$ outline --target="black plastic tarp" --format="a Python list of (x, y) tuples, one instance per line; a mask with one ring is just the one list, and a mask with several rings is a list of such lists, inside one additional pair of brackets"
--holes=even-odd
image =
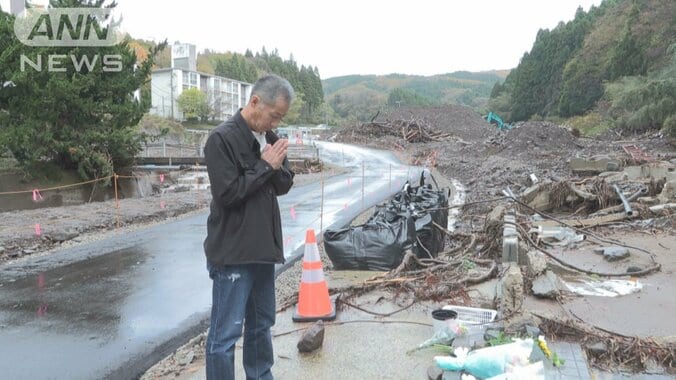
[(415, 239), (415, 229), (412, 216), (399, 217), (388, 223), (380, 221), (336, 230), (327, 230), (324, 234), (324, 247), (335, 268), (339, 270), (379, 270), (386, 271), (396, 267), (401, 263), (406, 249), (410, 249)]
[(364, 225), (334, 230), (327, 230), (324, 234), (324, 242), (325, 250), (336, 269), (375, 270), (389, 270), (397, 267), (401, 262), (407, 249), (412, 249), (419, 258), (436, 257), (443, 248), (446, 236), (433, 224), (435, 223), (445, 228), (448, 222), (448, 189), (433, 189), (431, 184), (424, 184), (424, 177), (421, 177), (420, 186), (412, 187), (408, 184), (385, 204), (377, 206), (374, 213)]

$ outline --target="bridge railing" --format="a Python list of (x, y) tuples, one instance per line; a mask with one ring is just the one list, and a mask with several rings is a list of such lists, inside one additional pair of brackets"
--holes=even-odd
[(194, 157), (199, 158), (204, 157), (204, 147), (196, 144), (180, 144), (158, 143), (150, 143), (144, 145), (144, 149), (140, 152), (139, 157), (157, 157), (161, 158), (174, 157)]
[[(144, 144), (144, 148), (137, 157), (148, 158), (204, 158), (204, 147), (196, 144), (179, 144), (157, 143)], [(315, 146), (309, 145), (291, 144), (288, 148), (288, 157), (290, 161), (318, 160), (319, 156), (319, 149)]]

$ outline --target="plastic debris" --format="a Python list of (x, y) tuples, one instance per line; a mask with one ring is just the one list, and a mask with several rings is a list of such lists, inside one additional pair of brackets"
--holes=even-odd
[(503, 374), (506, 372), (514, 372), (514, 367), (523, 367), (529, 364), (528, 360), (533, 349), (533, 339), (523, 339), (525, 340), (518, 339), (513, 343), (497, 346), (479, 349), (469, 352), (467, 348), (463, 347), (457, 348), (455, 352), (456, 357), (444, 356), (436, 356), (434, 359), (437, 365), (444, 370), (457, 371), (463, 370), (477, 377), (485, 379)]

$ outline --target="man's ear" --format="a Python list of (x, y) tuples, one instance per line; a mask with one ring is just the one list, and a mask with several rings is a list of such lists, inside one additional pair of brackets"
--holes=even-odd
[(252, 106), (255, 106), (260, 103), (261, 98), (257, 95), (252, 95), (250, 102)]

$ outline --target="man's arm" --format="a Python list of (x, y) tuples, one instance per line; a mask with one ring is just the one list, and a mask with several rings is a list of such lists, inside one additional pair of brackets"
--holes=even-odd
[(283, 195), (288, 193), (291, 188), (293, 184), (293, 180), (295, 173), (290, 169), (290, 165), (288, 159), (284, 158), (283, 164), (279, 169), (275, 171), (271, 179), (272, 183), (277, 195)]
[(250, 167), (244, 168), (244, 172), (241, 175), (238, 166), (238, 161), (234, 153), (218, 133), (214, 133), (209, 137), (205, 146), (205, 156), (212, 194), (213, 198), (218, 200), (221, 205), (226, 208), (239, 205), (250, 195), (259, 190), (262, 185), (273, 175), (274, 170), (265, 160), (258, 160)]
[(279, 168), (276, 168), (272, 177), (271, 181), (277, 195), (283, 195), (288, 193), (293, 184), (293, 178), (295, 175), (291, 169), (288, 159), (286, 157), (287, 154), (288, 140), (281, 141), (277, 135), (271, 131), (267, 131), (266, 138), (271, 145), (265, 148), (268, 149), (282, 143), (283, 160)]

